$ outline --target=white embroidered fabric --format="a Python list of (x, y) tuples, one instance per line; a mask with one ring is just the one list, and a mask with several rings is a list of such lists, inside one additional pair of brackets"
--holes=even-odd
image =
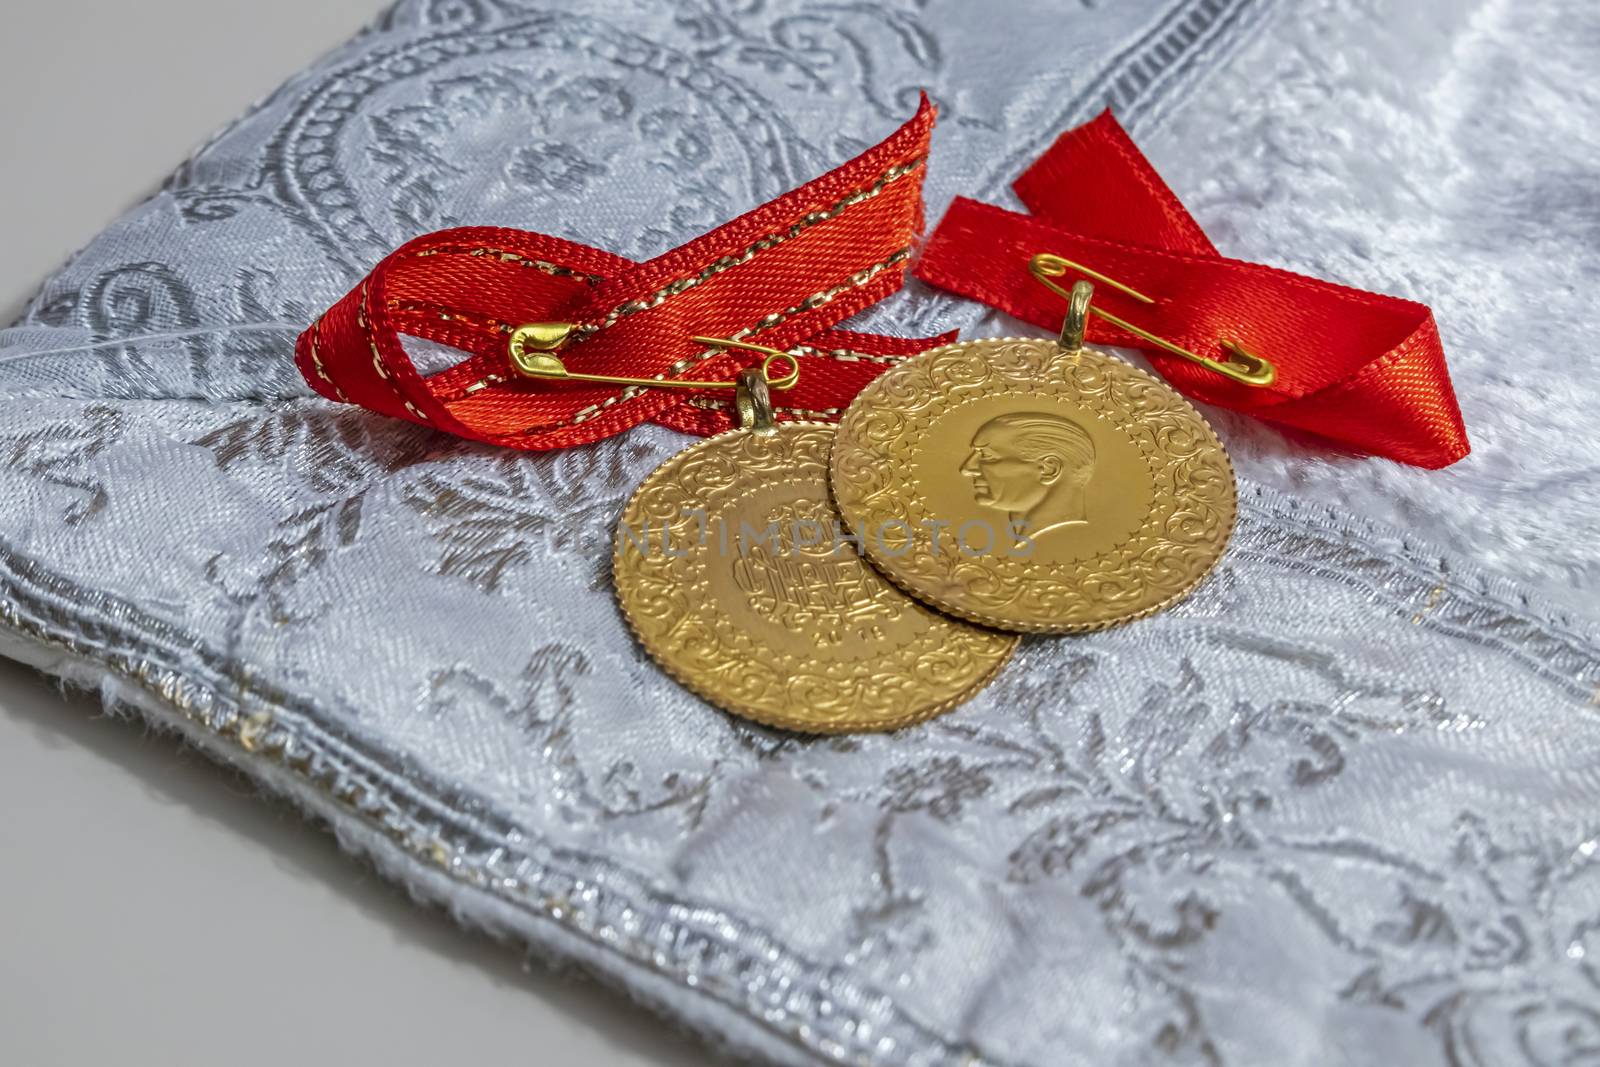
[[(1586, 1), (1062, 0), (1020, 6), (921, 0), (839, 2), (408, 0), (216, 136), (163, 187), (57, 273), (0, 343), (0, 651), (96, 685), (328, 819), (348, 845), (462, 917), (589, 968), (743, 1055), (776, 1063), (997, 1064), (1576, 1064), (1600, 1061), (1600, 560), (1592, 285), (1600, 275), (1600, 99), (1587, 79), (1600, 55), (1600, 18)], [(626, 493), (685, 439), (656, 427), (557, 455), (500, 452), (314, 398), (291, 366), (293, 336), (390, 248), (415, 233), (468, 222), (533, 228), (645, 259), (847, 159), (903, 121), (926, 86), (944, 108), (928, 173), (930, 219), (958, 192), (1011, 204), (1006, 183), (1058, 133), (1111, 103), (1224, 252), (1430, 303), (1437, 313), (1475, 453), (1443, 473), (1347, 455), (1212, 411), (1243, 478), (1241, 527), (1220, 569), (1190, 600), (1158, 617), (1086, 638), (1032, 638), (989, 690), (947, 717), (890, 735), (804, 740), (726, 717), (670, 682), (630, 639), (608, 588), (610, 530)], [(1021, 332), (980, 309), (914, 284), (862, 318), (884, 332)]]

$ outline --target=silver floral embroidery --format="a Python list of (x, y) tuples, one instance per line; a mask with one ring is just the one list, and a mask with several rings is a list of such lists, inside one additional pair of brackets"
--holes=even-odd
[[(891, 736), (810, 740), (732, 721), (671, 685), (627, 638), (607, 588), (604, 551), (619, 502), (682, 439), (658, 428), (553, 455), (494, 451), (311, 398), (287, 359), (294, 333), (414, 230), (468, 220), (533, 228), (646, 257), (756, 204), (873, 141), (929, 87), (944, 113), (927, 185), (932, 215), (956, 192), (993, 198), (1051, 136), (1110, 101), (1133, 128), (1213, 136), (1192, 89), (1256, 34), (1285, 32), (1266, 0), (1134, 0), (992, 14), (935, 3), (680, 3), (623, 17), (586, 0), (552, 9), (520, 0), (411, 0), (211, 141), (148, 204), (117, 224), (47, 284), (20, 324), (0, 336), (0, 629), (76, 657), (150, 715), (289, 793), (415, 888), (554, 954), (578, 960), (759, 1059), (923, 1064), (1376, 1062), (1456, 1065), (1584, 1063), (1600, 1041), (1600, 796), (1600, 645), (1590, 625), (1406, 536), (1245, 484), (1238, 539), (1217, 573), (1183, 606), (1138, 626), (1072, 640), (1032, 641), (993, 688), (947, 718)], [(984, 321), (980, 312), (915, 285), (867, 315), (867, 327), (917, 335)], [(1352, 16), (1319, 9), (1318, 30), (1341, 30)], [(1059, 64), (1062, 39), (1082, 48), (1082, 65)], [(1250, 219), (1211, 196), (1224, 227)], [(1003, 45), (1019, 58), (971, 72)]]

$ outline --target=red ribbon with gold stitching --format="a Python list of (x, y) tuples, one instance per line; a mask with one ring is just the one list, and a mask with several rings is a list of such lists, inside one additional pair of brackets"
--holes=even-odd
[(1420, 303), (1370, 293), (1221, 255), (1109, 112), (1064, 135), (1013, 184), (1032, 216), (958, 198), (931, 237), (915, 271), (918, 278), (1047, 328), (1062, 323), (1063, 301), (1031, 277), (1027, 263), (1038, 252), (1069, 258), (1158, 299), (1155, 305), (1138, 304), (1107, 286), (1096, 287), (1094, 303), (1186, 348), (1221, 359), (1219, 339), (1230, 338), (1276, 365), (1277, 379), (1267, 387), (1237, 383), (1091, 317), (1088, 334), (1095, 342), (1148, 349), (1153, 366), (1181, 392), (1202, 401), (1321, 435), (1349, 448), (1428, 468), (1442, 468), (1464, 457), (1470, 449), (1432, 313)]
[[(575, 324), (561, 358), (570, 371), (639, 378), (672, 377), (726, 381), (760, 356), (694, 343), (691, 334), (745, 340), (796, 353), (801, 372), (795, 388), (775, 396), (779, 418), (834, 418), (886, 364), (947, 340), (894, 338), (831, 329), (836, 323), (899, 289), (922, 221), (921, 189), (935, 109), (924, 99), (915, 116), (887, 139), (855, 159), (689, 243), (642, 264), (551, 236), (505, 228), (469, 227), (422, 235), (393, 252), (298, 339), (295, 362), (309, 383), (323, 396), (481, 441), (523, 449), (550, 449), (594, 441), (651, 420), (697, 434), (717, 433), (733, 425), (728, 400), (685, 391), (529, 379), (512, 370), (508, 335), (522, 323), (556, 321)], [(424, 376), (405, 352), (400, 335), (423, 338), (467, 351), (471, 357), (446, 370)]]

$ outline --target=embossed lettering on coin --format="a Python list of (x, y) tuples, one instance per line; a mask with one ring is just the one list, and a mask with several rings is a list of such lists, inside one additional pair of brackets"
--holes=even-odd
[(667, 461), (644, 482), (627, 505), (619, 523), (614, 556), (615, 583), (624, 612), (647, 650), (679, 681), (714, 704), (765, 723), (811, 733), (890, 729), (926, 719), (951, 707), (981, 688), (1009, 658), (1018, 640), (942, 615), (902, 592), (866, 563), (828, 500), (827, 459), (834, 429), (819, 425), (784, 424), (770, 435), (741, 430), (702, 442)]
[(954, 343), (889, 370), (861, 392), (840, 423), (830, 467), (836, 504), (871, 562), (913, 595), (945, 611), (1005, 630), (1062, 632), (1092, 630), (1157, 611), (1189, 592), (1221, 557), (1235, 522), (1236, 490), (1230, 462), (1212, 431), (1188, 402), (1160, 381), (1119, 359), (1088, 349), (1069, 355), (1050, 340), (1004, 339)]

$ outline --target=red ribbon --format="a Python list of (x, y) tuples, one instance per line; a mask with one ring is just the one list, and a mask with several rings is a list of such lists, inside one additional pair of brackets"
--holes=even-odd
[(1046, 328), (1061, 325), (1065, 303), (1031, 276), (1027, 264), (1035, 253), (1052, 253), (1080, 263), (1158, 299), (1155, 305), (1142, 305), (1106, 286), (1096, 287), (1095, 303), (1139, 326), (1200, 354), (1226, 359), (1218, 340), (1228, 337), (1276, 364), (1277, 381), (1263, 388), (1237, 383), (1091, 317), (1088, 336), (1099, 343), (1149, 349), (1152, 365), (1181, 392), (1202, 401), (1321, 435), (1344, 446), (1427, 468), (1442, 468), (1464, 457), (1470, 449), (1432, 313), (1420, 303), (1370, 293), (1221, 255), (1108, 111), (1064, 135), (1013, 184), (1032, 216), (957, 198), (931, 238), (914, 272), (919, 278)]
[[(729, 398), (685, 391), (529, 379), (518, 375), (508, 359), (509, 334), (522, 323), (560, 321), (577, 325), (561, 356), (569, 371), (641, 378), (660, 376), (727, 381), (761, 356), (697, 345), (690, 335), (731, 338), (796, 352), (801, 373), (794, 389), (774, 395), (779, 418), (835, 418), (862, 387), (890, 363), (950, 339), (895, 338), (831, 329), (833, 325), (899, 289), (923, 220), (921, 190), (935, 112), (925, 97), (915, 116), (887, 139), (855, 159), (695, 240), (642, 264), (559, 238), (507, 228), (468, 227), (427, 234), (397, 249), (305, 332), (296, 345), (296, 365), (319, 394), (469, 438), (522, 449), (551, 449), (597, 440), (651, 420), (688, 432), (710, 435), (733, 426)], [(401, 334), (443, 343), (472, 354), (456, 366), (424, 377), (402, 347)]]

